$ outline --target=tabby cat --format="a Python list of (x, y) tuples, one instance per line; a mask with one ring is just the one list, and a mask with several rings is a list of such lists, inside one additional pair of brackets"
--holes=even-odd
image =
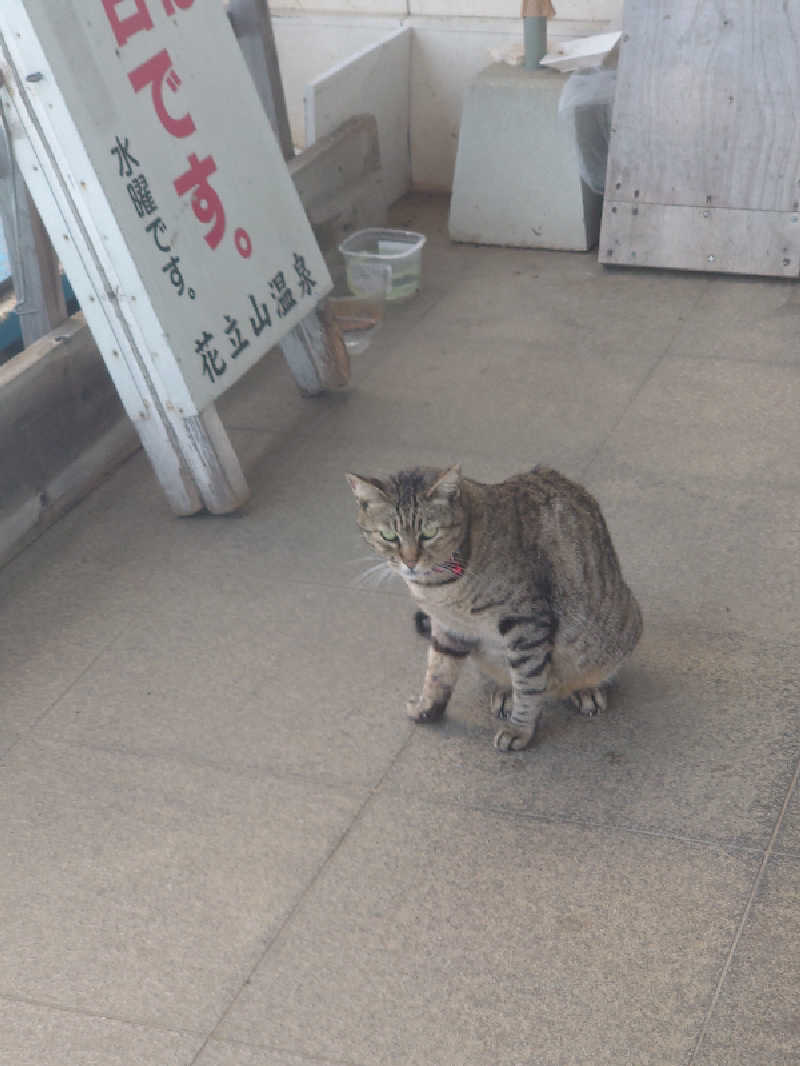
[(604, 688), (637, 643), (643, 627), (639, 605), (624, 580), (613, 544), (598, 504), (586, 490), (554, 470), (540, 466), (496, 484), (483, 484), (462, 476), (459, 465), (448, 469), (416, 468), (383, 478), (346, 475), (359, 504), (358, 521), (366, 541), (405, 581), (418, 606), (417, 625), (430, 636), (427, 670), (420, 698), (408, 704), (408, 713), (416, 722), (430, 722), (443, 716), (463, 663), (470, 654), (496, 684), (493, 703), (501, 722), (494, 741), (500, 751), (523, 749), (531, 741), (541, 709), (548, 698), (570, 696), (577, 709), (588, 717), (607, 706)]

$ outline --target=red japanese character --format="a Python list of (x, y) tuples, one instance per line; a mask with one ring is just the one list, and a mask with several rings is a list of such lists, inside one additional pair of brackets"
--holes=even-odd
[(167, 112), (164, 100), (164, 87), (165, 83), (174, 94), (182, 82), (172, 66), (172, 62), (167, 49), (163, 49), (129, 73), (129, 80), (137, 93), (148, 84), (150, 85), (153, 104), (157, 115), (163, 127), (174, 137), (183, 138), (193, 133), (196, 128), (193, 120), (188, 112), (178, 120)]
[(180, 10), (185, 10), (192, 6), (194, 0), (163, 0), (164, 11), (169, 15), (174, 15), (174, 6), (177, 6)]
[(213, 156), (207, 156), (200, 161), (194, 152), (188, 155), (190, 168), (173, 182), (176, 191), (180, 197), (193, 188), (191, 204), (193, 211), (198, 220), (204, 224), (213, 220), (212, 229), (203, 237), (213, 250), (217, 247), (224, 233), (225, 227), (225, 213), (219, 196), (211, 187), (207, 179), (217, 170)]
[[(153, 23), (146, 5), (146, 0), (101, 0), (118, 45), (124, 46), (130, 37), (143, 30), (149, 30), (153, 28)], [(135, 10), (127, 15), (120, 17), (115, 9), (123, 3), (133, 4)]]

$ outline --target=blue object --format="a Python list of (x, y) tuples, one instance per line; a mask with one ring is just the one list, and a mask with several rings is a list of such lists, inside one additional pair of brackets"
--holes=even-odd
[[(0, 321), (0, 366), (24, 349), (19, 318), (16, 311), (12, 310), (7, 316)], [(79, 303), (66, 276), (62, 274), (62, 285), (68, 314), (72, 316), (79, 308)]]

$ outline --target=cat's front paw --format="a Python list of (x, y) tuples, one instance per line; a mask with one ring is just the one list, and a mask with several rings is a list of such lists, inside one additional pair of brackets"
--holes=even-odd
[(494, 739), (494, 746), (500, 751), (504, 752), (524, 749), (528, 746), (532, 739), (534, 732), (533, 728), (520, 726), (507, 722), (497, 732)]
[(406, 705), (406, 713), (412, 720), (418, 723), (428, 723), (440, 720), (444, 716), (447, 705), (447, 700), (442, 700), (432, 703), (425, 702), (420, 699), (416, 700), (409, 700)]

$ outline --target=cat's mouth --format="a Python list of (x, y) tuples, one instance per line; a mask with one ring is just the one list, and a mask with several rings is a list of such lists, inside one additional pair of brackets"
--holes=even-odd
[(449, 560), (430, 566), (422, 568), (418, 567), (410, 567), (406, 564), (400, 563), (400, 573), (405, 580), (420, 583), (445, 583), (462, 576), (464, 572), (464, 566), (454, 554)]

